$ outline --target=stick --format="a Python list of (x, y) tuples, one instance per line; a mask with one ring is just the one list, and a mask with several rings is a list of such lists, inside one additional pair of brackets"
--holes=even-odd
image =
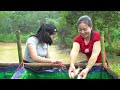
[(23, 62), (22, 59), (22, 54), (21, 41), (20, 32), (21, 31), (17, 30), (16, 31), (17, 44), (18, 50), (19, 62), (20, 66)]
[[(60, 67), (59, 64), (47, 63), (24, 63), (25, 66), (34, 67)], [(10, 66), (19, 65), (19, 63), (0, 63), (0, 67)], [(76, 63), (75, 66), (78, 67), (85, 68), (87, 64), (88, 63)], [(69, 67), (71, 65), (69, 64), (63, 64), (67, 67)], [(102, 64), (100, 62), (99, 64), (95, 64), (94, 66), (98, 66)]]
[(5, 67), (10, 66), (19, 65), (19, 63), (0, 63), (0, 67)]
[(105, 64), (105, 52), (104, 39), (104, 32), (102, 31), (100, 32), (100, 36), (101, 48), (102, 60), (102, 65), (104, 68)]
[[(104, 39), (104, 32), (102, 30), (100, 33), (101, 35), (101, 39), (100, 37), (101, 41), (100, 39), (101, 43), (101, 48), (102, 60), (102, 65), (104, 68), (105, 64), (105, 52)], [(109, 67), (107, 67), (107, 70), (118, 79), (120, 78), (120, 74), (115, 73), (113, 69)]]

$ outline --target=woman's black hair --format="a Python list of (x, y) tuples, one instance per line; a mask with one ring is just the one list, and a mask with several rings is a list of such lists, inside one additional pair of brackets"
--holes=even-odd
[(51, 45), (52, 44), (52, 40), (50, 36), (50, 35), (54, 35), (56, 31), (57, 32), (58, 32), (56, 28), (53, 24), (47, 24), (43, 23), (37, 32), (37, 34), (33, 35), (34, 37), (35, 35), (36, 39), (37, 37), (40, 43), (45, 43)]
[[(84, 23), (88, 25), (89, 27), (93, 27), (92, 21), (90, 17), (86, 15), (85, 15), (83, 16), (82, 16), (78, 19), (77, 24), (77, 26), (82, 23)], [(93, 36), (93, 29), (91, 32), (91, 39)]]

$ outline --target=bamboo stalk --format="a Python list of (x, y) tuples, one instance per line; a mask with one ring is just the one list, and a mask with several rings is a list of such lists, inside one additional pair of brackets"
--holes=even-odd
[[(47, 63), (24, 63), (25, 66), (34, 67), (60, 67), (60, 65), (59, 64)], [(19, 63), (0, 63), (0, 67), (11, 66), (15, 65), (19, 65)], [(88, 63), (76, 63), (75, 66), (78, 67), (85, 68), (87, 64)], [(63, 64), (67, 67), (69, 67), (71, 65), (69, 64)], [(100, 62), (99, 64), (95, 64), (94, 66), (98, 66), (102, 64)]]
[(19, 63), (0, 63), (0, 67), (5, 67), (10, 66), (19, 65)]
[(100, 36), (101, 48), (102, 60), (102, 65), (104, 68), (105, 64), (105, 52), (104, 39), (104, 32), (102, 31), (100, 32)]
[[(101, 48), (102, 60), (102, 66), (105, 67), (105, 52), (104, 39), (104, 32), (102, 31), (99, 33), (101, 34), (100, 39), (101, 44)], [(120, 77), (120, 75), (116, 73), (115, 73), (113, 69), (109, 67), (105, 68), (109, 71), (109, 74), (110, 72), (112, 76), (113, 74), (118, 80)]]
[(18, 53), (19, 59), (19, 64), (22, 64), (23, 63), (22, 58), (22, 51), (21, 44), (21, 40), (20, 31), (18, 30), (16, 30), (16, 34), (17, 42)]

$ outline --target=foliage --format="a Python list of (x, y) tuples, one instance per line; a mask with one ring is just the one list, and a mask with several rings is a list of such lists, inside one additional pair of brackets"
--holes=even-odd
[(109, 54), (111, 54), (115, 56), (120, 56), (120, 48), (118, 48), (114, 46), (108, 46), (107, 45), (106, 50)]
[(15, 42), (15, 37), (14, 32), (19, 29), (22, 33), (22, 40), (24, 43), (29, 36), (29, 35), (34, 34), (36, 33), (42, 23), (50, 23), (55, 24), (58, 30), (58, 34), (55, 40), (54, 41), (55, 44), (58, 44), (59, 47), (64, 48), (71, 48), (74, 37), (78, 34), (77, 29), (77, 21), (79, 17), (83, 15), (87, 15), (91, 17), (93, 24), (93, 29), (95, 29), (97, 31), (104, 31), (106, 44), (105, 45), (107, 49), (108, 52), (116, 51), (116, 49), (114, 48), (108, 48), (111, 47), (115, 47), (115, 45), (120, 43), (120, 30), (119, 25), (120, 27), (120, 20), (119, 22), (120, 16), (120, 12), (118, 11), (0, 11), (0, 41), (9, 42)]
[(0, 42), (15, 42), (16, 41), (16, 37), (15, 34), (12, 33), (7, 35), (5, 34), (0, 34)]

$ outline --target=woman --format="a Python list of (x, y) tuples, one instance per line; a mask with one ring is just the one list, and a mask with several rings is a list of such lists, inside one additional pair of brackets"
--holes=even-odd
[(57, 61), (56, 61), (50, 58), (48, 50), (48, 45), (51, 45), (55, 36), (59, 33), (58, 32), (55, 26), (51, 24), (42, 24), (38, 31), (37, 30), (37, 34), (33, 35), (30, 37), (28, 39), (25, 46), (24, 61), (25, 63), (29, 63), (27, 62), (31, 63), (35, 62), (40, 63), (59, 63), (59, 64), (63, 62)]
[[(75, 65), (74, 67), (75, 61), (79, 52), (80, 51), (85, 54), (88, 60), (86, 61), (88, 62), (86, 68), (82, 70), (78, 76), (82, 78), (80, 79), (85, 79), (89, 71), (95, 64), (96, 63), (102, 63), (101, 53), (100, 38), (100, 33), (92, 30), (92, 26), (93, 27), (91, 18), (86, 15), (85, 16), (81, 16), (78, 20), (78, 23), (77, 21), (79, 35), (74, 38), (73, 46), (70, 54), (70, 59), (71, 61), (69, 71), (69, 76), (70, 78), (74, 78), (75, 76)], [(71, 73), (74, 73), (72, 76)]]

